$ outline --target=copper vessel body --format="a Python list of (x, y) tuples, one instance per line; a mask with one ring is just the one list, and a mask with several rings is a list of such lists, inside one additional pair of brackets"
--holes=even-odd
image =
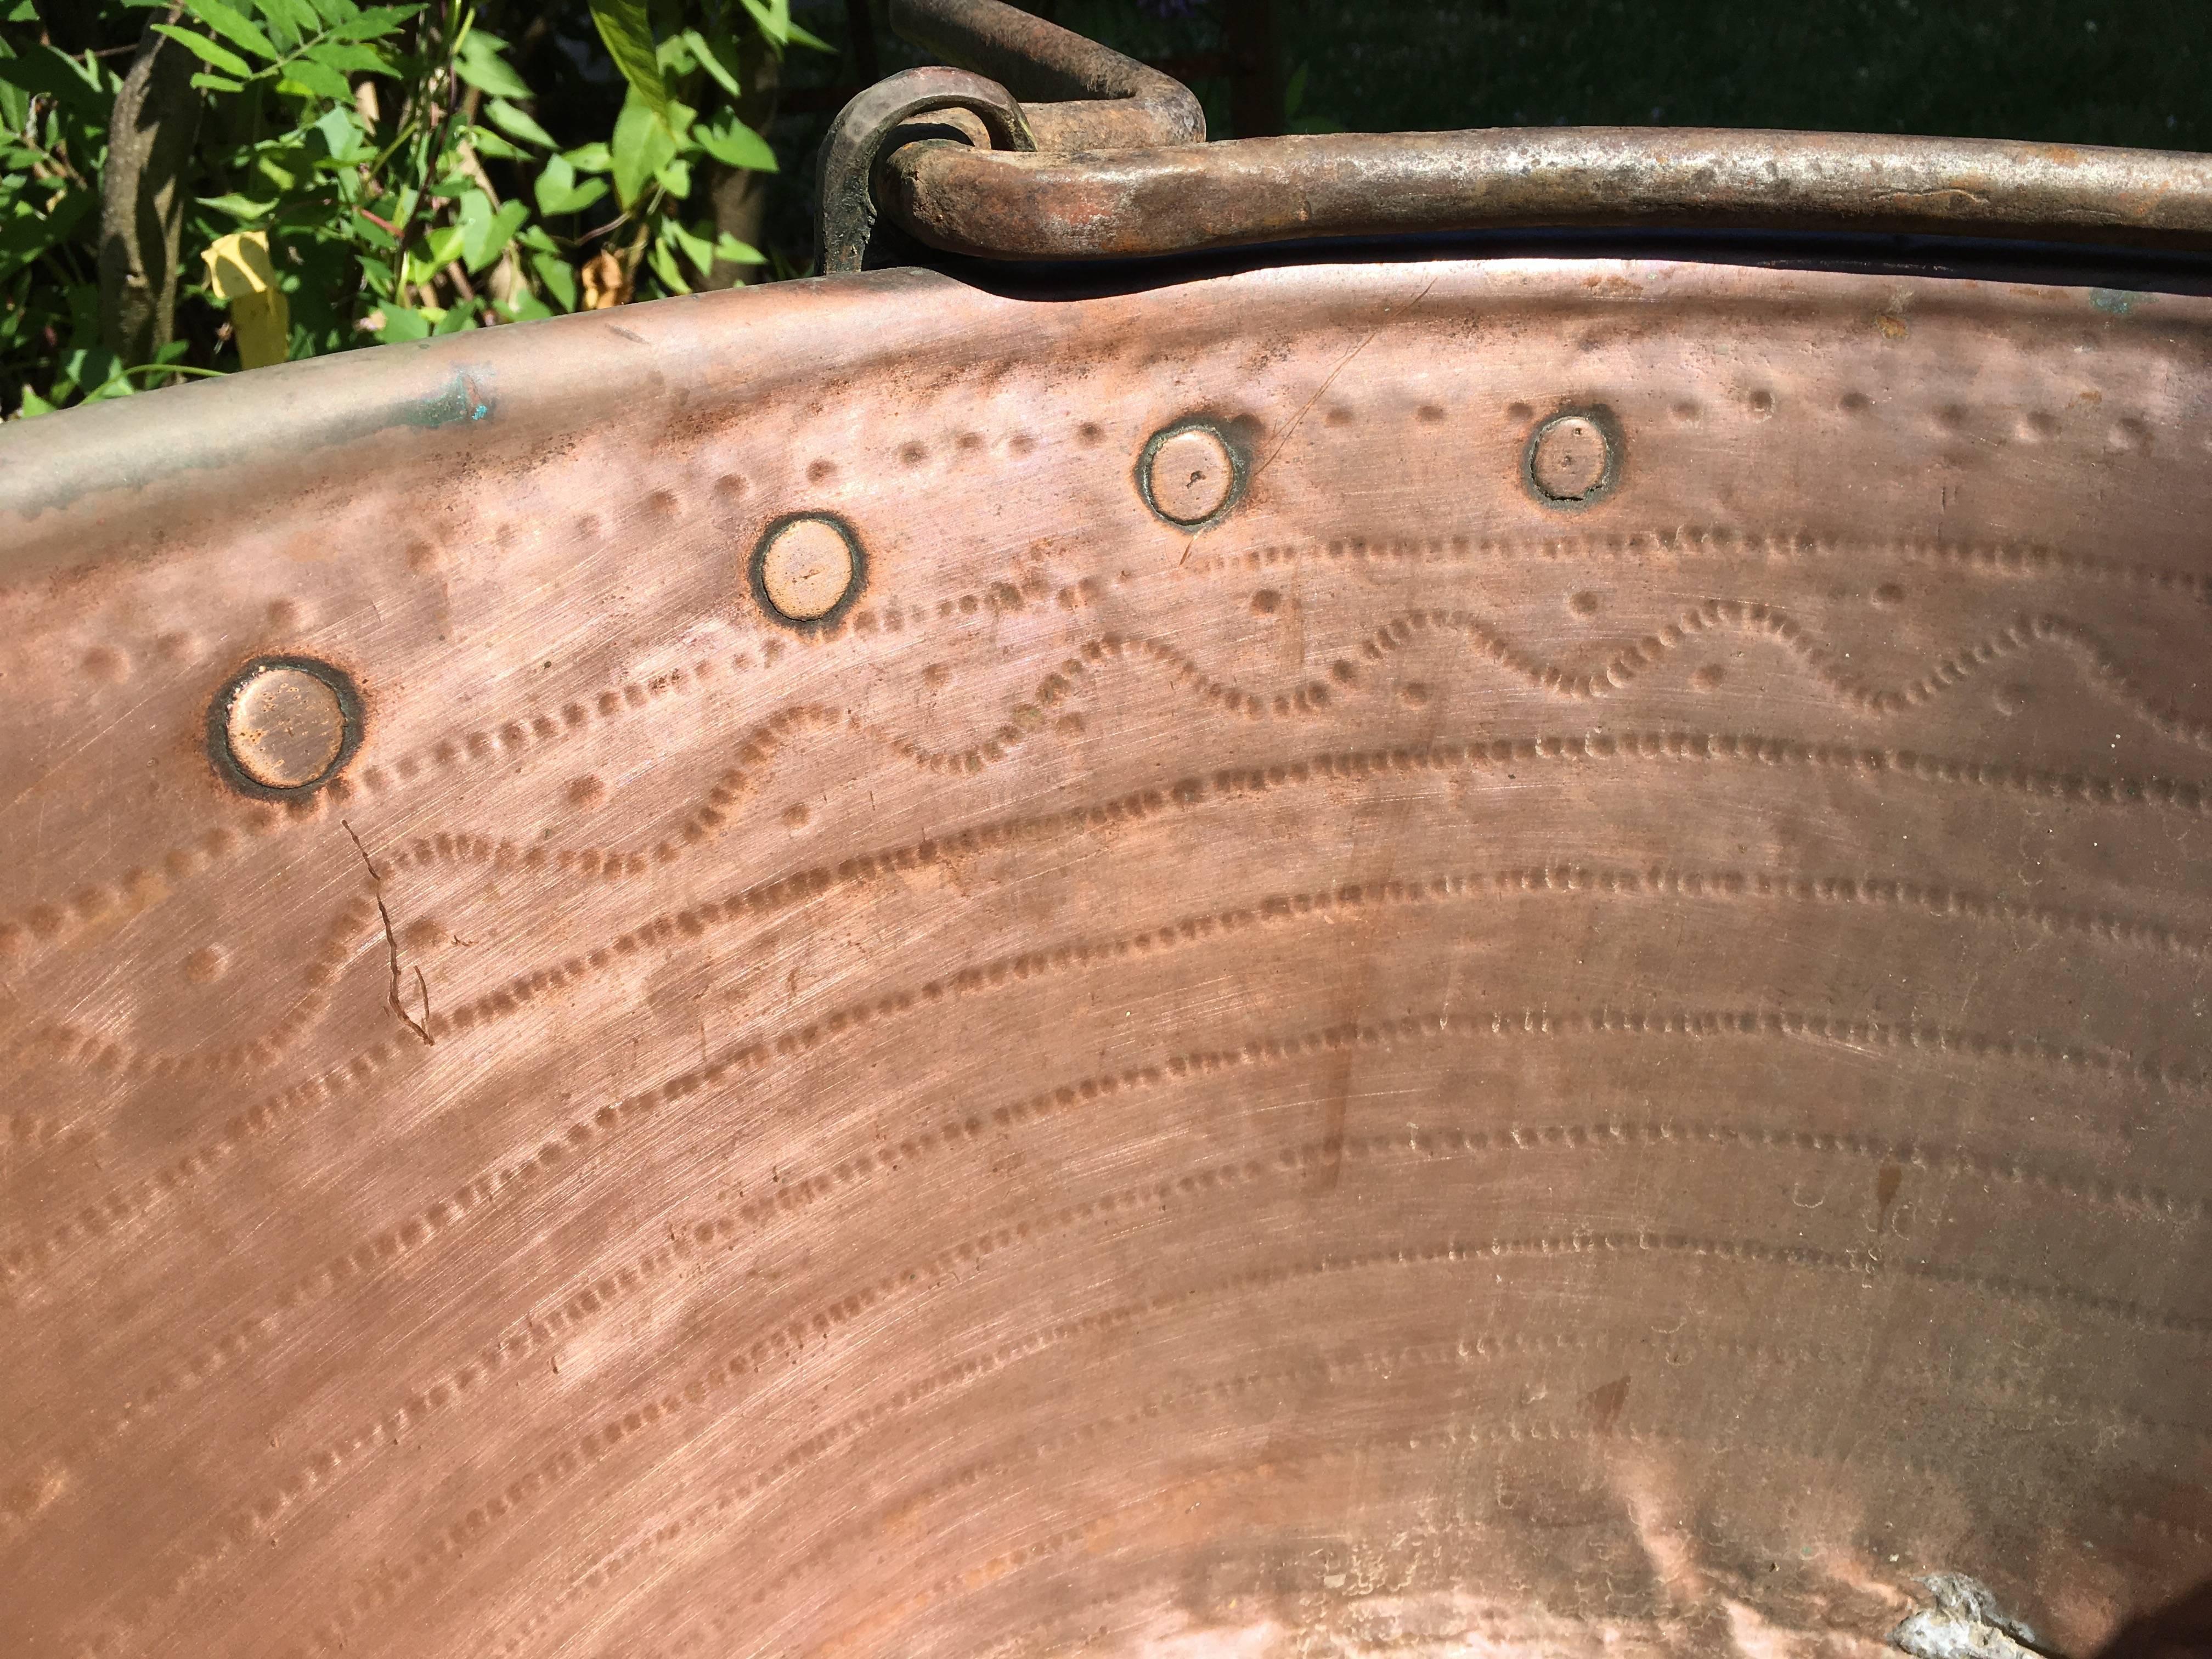
[[(11, 428), (0, 447), (0, 1595), (12, 1655), (1875, 1654), (1936, 1571), (1970, 1573), (2067, 1654), (2203, 1577), (2212, 1557), (2212, 1075), (2207, 1068), (2212, 301), (2063, 288), (1642, 261), (1434, 258), (1247, 269), (1047, 302), (902, 270), (671, 302), (294, 367)], [(303, 668), (261, 777), (336, 772), (292, 794), (224, 769), (226, 688), (263, 660), (327, 665), (349, 750)]]

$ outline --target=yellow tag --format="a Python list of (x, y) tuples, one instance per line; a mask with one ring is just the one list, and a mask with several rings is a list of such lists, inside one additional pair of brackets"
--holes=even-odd
[(289, 356), (289, 304), (276, 283), (265, 231), (235, 232), (220, 238), (204, 252), (210, 284), (218, 297), (228, 302), (234, 335), (243, 366), (249, 369), (286, 361)]

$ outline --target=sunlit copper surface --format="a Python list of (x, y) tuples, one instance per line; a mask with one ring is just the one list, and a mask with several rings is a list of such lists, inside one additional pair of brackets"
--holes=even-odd
[[(2212, 835), (2212, 301), (2101, 291), (1642, 263), (1440, 260), (1259, 270), (1054, 304), (905, 270), (742, 291), (355, 355), (9, 427), (0, 459), (0, 1650), (18, 1656), (1329, 1655), (1866, 1655), (1952, 1571), (2073, 1654), (2212, 1571), (2212, 1083), (2204, 1047)], [(216, 702), (252, 663), (326, 664), (358, 691), (358, 744), (321, 787), (252, 794), (220, 763)], [(1540, 475), (1533, 441), (1564, 411), (1610, 446)], [(852, 535), (847, 588), (821, 574), (825, 529)], [(775, 526), (812, 525), (776, 575)]]

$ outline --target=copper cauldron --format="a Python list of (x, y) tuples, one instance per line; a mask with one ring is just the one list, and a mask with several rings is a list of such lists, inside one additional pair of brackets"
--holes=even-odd
[(1204, 143), (1176, 84), (988, 0), (906, 0), (902, 26), (970, 69), (912, 71), (861, 95), (824, 151), (822, 279), (353, 354), (61, 415), (0, 439), (0, 1652), (47, 1656), (1543, 1656), (2087, 1655), (2212, 1573), (2212, 168), (2194, 156), (1806, 135), (1567, 131)]

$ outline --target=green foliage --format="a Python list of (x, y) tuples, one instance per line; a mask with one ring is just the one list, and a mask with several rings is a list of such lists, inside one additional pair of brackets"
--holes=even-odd
[(659, 71), (658, 54), (646, 9), (640, 0), (590, 0), (592, 19), (615, 63), (633, 91), (653, 114), (665, 122), (669, 107), (668, 94)]
[(7, 125), (5, 150), (0, 153), (0, 354), (12, 362), (31, 354), (45, 356), (51, 377), (43, 398), (26, 386), (21, 395), (23, 412), (35, 413), (85, 395), (109, 395), (132, 384), (123, 366), (98, 345), (95, 237), (100, 217), (100, 166), (106, 154), (106, 119), (118, 84), (117, 76), (96, 58), (75, 59), (41, 43), (17, 44), (0, 36), (0, 117)]
[[(289, 318), (289, 356), (304, 358), (371, 342), (403, 341), (696, 288), (723, 264), (761, 264), (763, 254), (714, 226), (706, 190), (716, 168), (774, 171), (774, 151), (738, 115), (740, 46), (819, 45), (790, 21), (786, 0), (617, 0), (512, 9), (517, 28), (560, 32), (558, 64), (585, 58), (595, 27), (611, 62), (581, 76), (625, 94), (599, 131), (579, 133), (540, 104), (507, 40), (489, 27), (498, 0), (361, 6), (353, 0), (182, 0), (181, 12), (156, 0), (96, 0), (102, 23), (120, 46), (70, 55), (49, 44), (27, 0), (0, 0), (0, 414), (27, 415), (238, 367), (222, 301), (207, 284), (202, 252), (232, 231), (264, 234)], [(98, 253), (109, 115), (140, 31), (149, 28), (192, 54), (198, 131), (185, 183), (177, 336), (148, 363), (123, 364), (100, 343)]]

